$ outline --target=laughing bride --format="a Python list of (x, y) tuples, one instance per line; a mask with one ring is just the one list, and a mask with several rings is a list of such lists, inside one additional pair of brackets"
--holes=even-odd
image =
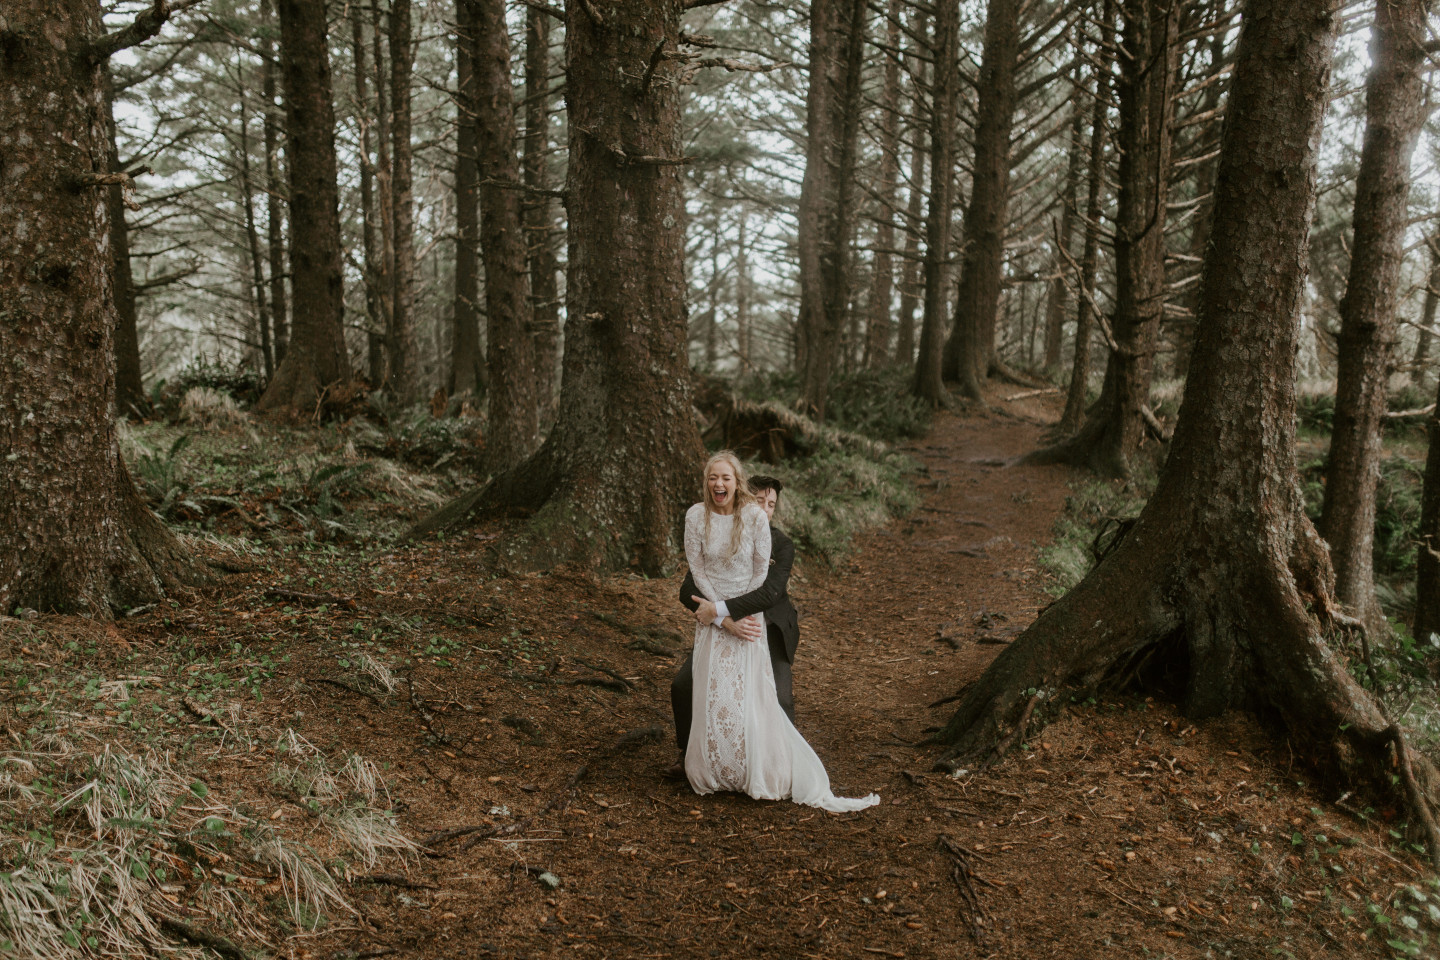
[[(787, 799), (833, 812), (856, 811), (880, 802), (877, 794), (846, 799), (833, 795), (822, 763), (779, 705), (768, 649), (763, 643), (740, 639), (710, 624), (698, 625), (694, 650), (695, 692), (692, 702), (693, 720), (685, 757), (685, 773), (693, 789), (701, 795), (725, 790), (743, 792), (756, 799)], [(686, 512), (685, 551), (696, 586), (711, 602), (753, 591), (765, 581), (772, 546), (767, 518), (746, 486), (744, 471), (737, 457), (728, 451), (711, 456), (704, 468), (704, 500)]]

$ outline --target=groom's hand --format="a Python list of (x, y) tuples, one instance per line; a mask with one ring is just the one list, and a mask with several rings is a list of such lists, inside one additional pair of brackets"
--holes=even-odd
[(714, 603), (703, 597), (692, 595), (692, 600), (696, 601), (698, 605), (695, 613), (695, 617), (698, 623), (703, 625), (712, 624), (716, 618), (716, 607)]
[(744, 618), (737, 622), (726, 616), (723, 622), (723, 629), (739, 639), (751, 642), (759, 641), (763, 634), (763, 628), (760, 621), (754, 616)]

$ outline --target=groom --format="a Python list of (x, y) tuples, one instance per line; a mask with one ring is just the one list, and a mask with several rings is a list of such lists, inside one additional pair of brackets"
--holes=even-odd
[[(740, 638), (752, 641), (761, 641), (761, 626), (751, 615), (763, 612), (769, 649), (780, 706), (794, 724), (792, 662), (798, 643), (798, 615), (788, 596), (788, 583), (794, 558), (794, 544), (772, 521), (770, 528), (772, 543), (770, 568), (764, 583), (752, 592), (713, 604), (702, 596), (688, 571), (680, 591), (680, 602), (695, 614), (698, 623), (711, 623)], [(683, 761), (692, 722), (693, 650), (672, 682), (671, 699), (681, 757), (680, 761), (665, 771), (668, 777), (683, 778)], [(772, 520), (783, 485), (777, 478), (755, 475), (748, 484), (758, 503)]]

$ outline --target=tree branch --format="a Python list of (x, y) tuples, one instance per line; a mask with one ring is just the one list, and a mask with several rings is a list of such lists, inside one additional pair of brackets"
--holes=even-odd
[(199, 4), (204, 0), (180, 0), (172, 6), (165, 0), (155, 0), (154, 5), (148, 10), (138, 15), (132, 23), (121, 29), (99, 37), (89, 43), (85, 49), (84, 56), (92, 64), (105, 60), (121, 50), (140, 44), (156, 35), (172, 15)]
[(567, 16), (564, 10), (538, 0), (519, 0), (522, 4), (540, 11), (562, 22), (566, 22)]

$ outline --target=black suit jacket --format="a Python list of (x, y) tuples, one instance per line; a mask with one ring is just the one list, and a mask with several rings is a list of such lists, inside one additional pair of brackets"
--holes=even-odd
[[(763, 613), (768, 625), (778, 628), (783, 636), (788, 662), (792, 663), (798, 644), (798, 614), (788, 596), (788, 584), (794, 559), (794, 545), (788, 536), (772, 525), (770, 529), (772, 541), (770, 567), (765, 581), (757, 589), (735, 598), (724, 598), (731, 618), (735, 620), (757, 613)], [(699, 604), (691, 598), (701, 594), (688, 571), (680, 589), (680, 602), (693, 612)]]

